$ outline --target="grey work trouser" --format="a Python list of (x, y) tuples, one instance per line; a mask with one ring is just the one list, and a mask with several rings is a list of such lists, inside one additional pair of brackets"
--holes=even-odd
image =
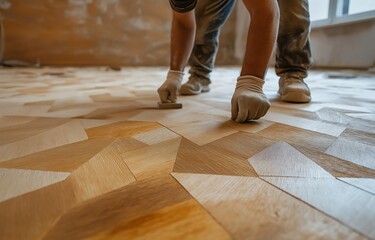
[[(310, 28), (310, 21), (308, 5), (308, 0), (278, 0), (280, 11), (280, 21), (279, 32), (277, 40), (276, 63), (275, 67), (277, 75), (289, 74), (299, 76), (303, 78), (307, 76), (307, 69), (311, 66), (312, 62), (309, 38)], [(232, 10), (236, 0), (198, 0), (195, 10), (197, 29), (195, 42), (193, 50), (189, 60), (191, 77), (197, 77), (210, 81), (210, 74), (213, 68), (219, 45), (219, 36), (220, 30), (227, 19)]]

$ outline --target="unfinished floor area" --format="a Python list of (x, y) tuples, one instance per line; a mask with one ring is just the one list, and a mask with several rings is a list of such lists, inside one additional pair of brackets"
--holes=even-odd
[(211, 92), (195, 96), (179, 96), (184, 108), (176, 110), (157, 110), (158, 97), (156, 90), (166, 76), (167, 68), (124, 68), (119, 71), (107, 68), (0, 68), (0, 239), (249, 239), (375, 239), (375, 76), (365, 72), (343, 71), (311, 71), (307, 81), (311, 88), (313, 101), (308, 104), (294, 104), (281, 102), (277, 97), (278, 80), (272, 68), (268, 73), (264, 91), (271, 101), (272, 107), (262, 120), (240, 124), (230, 121), (230, 102), (239, 68), (215, 68)]

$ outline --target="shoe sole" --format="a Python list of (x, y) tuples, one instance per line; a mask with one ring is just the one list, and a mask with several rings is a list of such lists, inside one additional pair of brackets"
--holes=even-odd
[(211, 90), (208, 88), (202, 88), (201, 90), (195, 91), (189, 88), (181, 87), (180, 92), (181, 95), (197, 95), (201, 93), (208, 92)]
[(281, 95), (281, 100), (286, 102), (299, 103), (309, 103), (311, 100), (311, 96), (306, 95), (306, 94), (299, 93), (295, 93), (291, 92), (293, 93), (288, 93), (284, 95)]

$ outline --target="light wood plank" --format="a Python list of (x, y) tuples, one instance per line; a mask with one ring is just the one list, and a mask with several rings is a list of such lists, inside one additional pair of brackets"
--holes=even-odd
[(9, 160), (4, 162), (0, 162), (0, 167), (5, 168), (28, 169), (33, 170), (37, 170), (61, 172), (71, 172), (75, 170), (83, 164), (89, 160), (115, 140), (114, 138), (105, 138), (103, 139), (90, 139), (75, 143), (62, 146), (38, 152), (22, 157)]
[(170, 175), (164, 175), (154, 178), (150, 178), (136, 182), (125, 187), (114, 191), (74, 208), (62, 217), (45, 237), (45, 239), (64, 239), (68, 238), (79, 239), (151, 239), (179, 239), (183, 238), (202, 239), (228, 239), (228, 235), (190, 196)]
[(247, 132), (251, 133), (255, 133), (267, 128), (268, 127), (274, 124), (273, 122), (265, 120), (266, 119), (259, 119), (258, 121), (254, 121), (243, 123), (238, 123), (231, 120), (229, 120), (227, 121), (228, 125), (229, 126), (239, 131)]
[(84, 128), (86, 129), (98, 127), (108, 125), (113, 123), (117, 121), (113, 120), (105, 120), (89, 119), (80, 119), (81, 122)]
[(158, 239), (162, 240), (167, 239), (232, 239), (224, 229), (212, 219), (210, 215), (203, 210), (193, 199), (185, 202), (164, 208), (153, 213), (152, 217), (148, 216), (144, 216), (129, 223), (124, 224), (112, 230), (93, 237), (88, 238), (93, 240), (106, 239)]
[[(30, 137), (40, 134), (49, 130), (60, 126), (70, 121), (66, 119), (56, 118), (48, 118), (25, 117), (14, 117), (8, 116), (10, 117), (4, 117), (6, 120), (7, 118), (11, 121), (15, 120), (13, 122), (18, 124), (9, 126), (6, 122), (4, 126), (1, 126), (0, 133), (1, 133), (0, 138), (0, 145), (5, 145), (5, 144), (23, 140)], [(20, 121), (24, 121), (19, 119), (20, 118), (26, 119), (27, 121), (20, 125), (17, 123)], [(30, 118), (33, 119), (29, 122)]]
[(288, 143), (292, 145), (297, 145), (305, 147), (317, 151), (323, 152), (338, 138), (331, 136), (327, 135), (294, 127), (289, 126), (277, 123), (276, 123), (271, 126), (255, 134), (262, 137), (273, 140), (280, 140)]
[(146, 132), (138, 134), (133, 136), (133, 138), (137, 140), (147, 144), (150, 145), (156, 144), (161, 142), (180, 137), (180, 136), (168, 129), (163, 127), (156, 129)]
[(127, 137), (119, 137), (121, 138), (117, 138), (112, 144), (113, 147), (116, 148), (116, 152), (120, 154), (121, 154), (135, 150), (147, 147), (148, 145), (133, 138)]
[(72, 181), (74, 186), (74, 192), (78, 201), (83, 201), (98, 196), (126, 185), (135, 181), (136, 180), (122, 159), (120, 154), (116, 150), (116, 146), (110, 145), (107, 147), (81, 166), (71, 174), (67, 180)]
[(193, 143), (188, 140), (183, 138), (181, 141), (180, 148), (178, 152), (176, 161), (172, 172), (187, 173), (203, 173), (207, 174), (230, 175), (256, 176), (256, 173), (248, 162), (246, 158), (236, 155), (235, 155), (228, 151), (214, 146), (204, 145), (206, 146), (199, 146)]
[(30, 122), (36, 119), (36, 117), (32, 117), (16, 116), (2, 116), (4, 117), (0, 117), (0, 132), (2, 128), (10, 127), (12, 126), (25, 124)]
[(249, 160), (250, 163), (255, 170), (259, 176), (273, 176), (296, 177), (318, 177), (333, 178), (333, 176), (327, 172), (322, 168), (300, 152), (285, 142), (280, 141), (251, 157)]
[(312, 150), (302, 146), (294, 145), (294, 147), (305, 155), (312, 160), (336, 177), (355, 177), (359, 178), (363, 177), (368, 178), (375, 178), (375, 170), (370, 169), (350, 162), (334, 157), (324, 153)]
[(336, 179), (318, 179), (296, 178), (262, 177), (268, 182), (309, 204), (343, 223), (370, 238), (375, 238), (375, 229), (373, 226), (375, 219), (375, 195), (368, 193), (350, 185)]
[(213, 216), (218, 221), (228, 230), (235, 239), (342, 239), (364, 239), (363, 237), (338, 222), (274, 187), (258, 178), (250, 177), (225, 176), (173, 173), (172, 175), (182, 184), (186, 190), (204, 206)]
[(347, 140), (345, 139), (339, 138), (324, 152), (330, 155), (343, 159), (368, 168), (375, 169), (375, 146), (360, 143)]
[(85, 140), (87, 139), (86, 133), (82, 125), (79, 120), (72, 120), (62, 125), (49, 130), (16, 142), (15, 142), (0, 146), (0, 153), (1, 157), (0, 162), (23, 156), (37, 152), (64, 145)]
[(345, 115), (347, 115), (353, 118), (356, 118), (369, 121), (371, 122), (375, 122), (375, 114), (373, 113), (348, 113)]
[(34, 170), (9, 169), (4, 169), (0, 168), (0, 202), (19, 196), (28, 192), (31, 192), (36, 190), (58, 182), (62, 181), (68, 177), (70, 173), (64, 172), (32, 171)]
[(162, 174), (168, 174), (172, 171), (180, 144), (181, 138), (179, 137), (156, 144), (138, 149), (133, 151), (128, 151), (120, 155), (136, 178), (138, 180), (143, 179)]
[(149, 131), (155, 129), (160, 128), (160, 125), (156, 123), (143, 122), (123, 121), (125, 122), (120, 122), (104, 126), (87, 129), (87, 134), (89, 138), (93, 138), (114, 137), (130, 137), (137, 134)]
[(46, 187), (0, 203), (0, 239), (18, 240), (19, 239), (40, 239), (49, 229), (53, 227), (54, 223), (62, 216), (64, 212), (77, 203), (71, 182), (65, 180)]
[(364, 190), (369, 192), (373, 194), (375, 194), (375, 178), (369, 179), (371, 178), (339, 178), (339, 180), (343, 181), (349, 184)]
[(269, 146), (277, 142), (275, 140), (271, 140), (254, 134), (241, 132), (235, 133), (217, 140), (206, 145), (203, 147), (210, 146), (220, 149), (223, 149), (231, 153), (231, 155), (236, 156), (236, 155), (247, 159), (259, 152), (260, 152)]
[(193, 123), (185, 123), (178, 125), (165, 125), (169, 128), (180, 135), (188, 139), (198, 145), (203, 145), (232, 134), (238, 131), (228, 126), (225, 122), (219, 121), (200, 121)]
[(280, 123), (300, 128), (320, 133), (326, 134), (331, 136), (338, 137), (345, 129), (345, 127), (339, 125), (327, 123), (319, 121), (307, 119), (291, 116), (287, 114), (277, 113), (273, 112), (269, 112), (264, 118), (265, 119), (271, 121)]

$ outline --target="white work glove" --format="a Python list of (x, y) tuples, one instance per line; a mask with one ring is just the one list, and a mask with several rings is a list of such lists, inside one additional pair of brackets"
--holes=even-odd
[(177, 94), (181, 87), (181, 83), (183, 78), (184, 73), (180, 71), (169, 70), (167, 77), (164, 83), (157, 90), (160, 97), (161, 102), (164, 103), (175, 103), (177, 99)]
[(244, 122), (250, 120), (256, 120), (264, 116), (267, 112), (270, 107), (270, 103), (269, 101), (263, 92), (262, 89), (264, 82), (264, 80), (254, 76), (248, 75), (240, 76), (237, 80), (236, 88), (233, 95), (231, 102), (232, 116), (232, 120), (239, 122)]

